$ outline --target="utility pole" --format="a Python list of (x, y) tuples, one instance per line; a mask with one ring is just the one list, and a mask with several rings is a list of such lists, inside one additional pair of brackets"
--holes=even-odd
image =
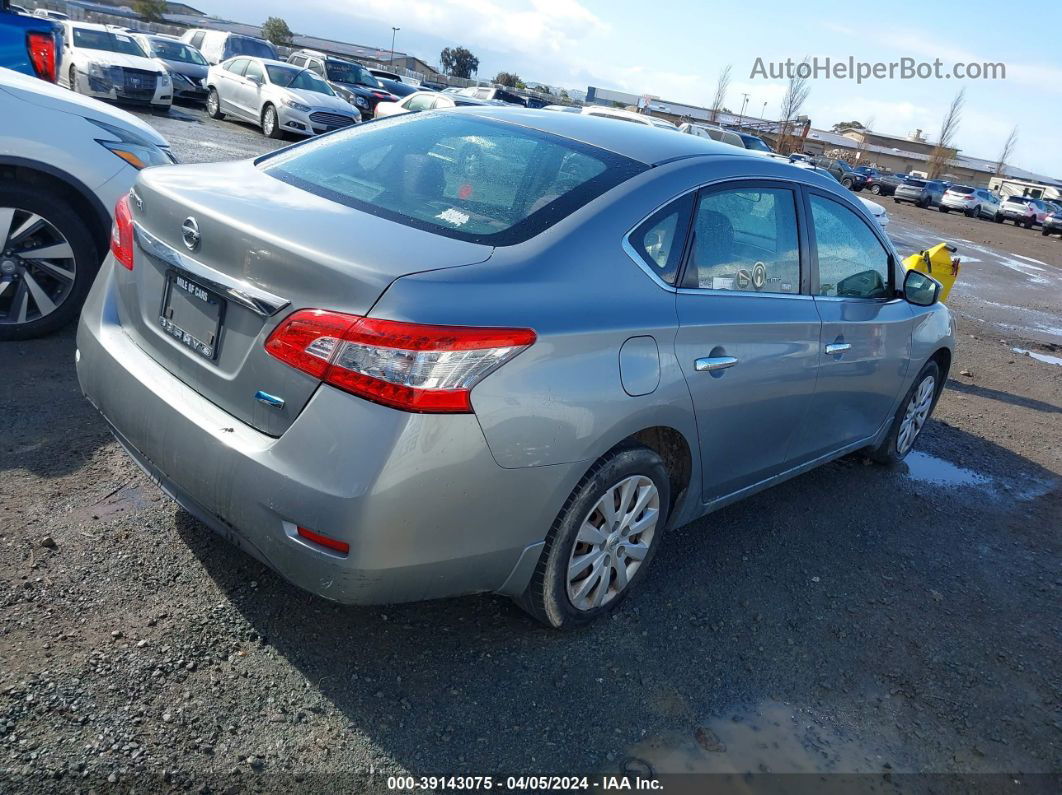
[(743, 102), (740, 114), (739, 114), (742, 120), (742, 124), (743, 124), (745, 109), (747, 105), (749, 98), (749, 93), (743, 93)]
[(765, 120), (765, 112), (768, 101), (764, 101), (763, 104), (761, 111), (761, 120)]
[(402, 28), (392, 26), (392, 40), (390, 58), (390, 63), (393, 67), (394, 54), (395, 50), (395, 39), (397, 32)]

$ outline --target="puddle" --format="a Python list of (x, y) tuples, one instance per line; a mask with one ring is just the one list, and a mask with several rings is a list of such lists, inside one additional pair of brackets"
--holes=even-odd
[(903, 460), (908, 470), (906, 474), (910, 478), (925, 483), (948, 486), (986, 486), (993, 482), (991, 478), (971, 470), (960, 467), (945, 460), (922, 452), (913, 451)]
[(880, 773), (887, 761), (896, 773), (896, 763), (880, 751), (871, 750), (843, 734), (837, 727), (807, 712), (781, 703), (767, 702), (753, 709), (739, 711), (727, 717), (712, 719), (688, 733), (676, 733), (647, 739), (628, 749), (620, 769), (644, 772), (648, 765), (655, 774), (718, 773), (742, 775), (752, 773)]
[(1036, 360), (1050, 364), (1058, 365), (1062, 365), (1062, 357), (1042, 353), (1014, 347), (1012, 351), (1019, 354), (1026, 355)]

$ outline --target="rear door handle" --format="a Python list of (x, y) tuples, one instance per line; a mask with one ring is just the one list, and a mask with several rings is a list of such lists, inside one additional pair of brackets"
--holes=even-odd
[(707, 372), (721, 370), (729, 368), (737, 364), (739, 359), (729, 356), (718, 356), (716, 357), (706, 357), (695, 360), (695, 370), (699, 372)]
[(847, 343), (832, 343), (825, 346), (825, 353), (828, 355), (838, 354), (851, 349), (851, 344)]

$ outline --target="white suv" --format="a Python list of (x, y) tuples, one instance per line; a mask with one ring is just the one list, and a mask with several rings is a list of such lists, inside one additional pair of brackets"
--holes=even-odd
[(27, 338), (53, 331), (76, 317), (107, 248), (115, 202), (129, 191), (140, 168), (175, 162), (163, 137), (136, 117), (93, 99), (77, 95), (42, 80), (0, 68), (0, 211), (0, 340)]
[(98, 98), (131, 103), (144, 103), (156, 108), (168, 109), (172, 103), (173, 88), (171, 79), (165, 68), (145, 53), (129, 34), (102, 25), (77, 22), (64, 22), (63, 27), (63, 40), (62, 69), (59, 76), (59, 83), (77, 92)]

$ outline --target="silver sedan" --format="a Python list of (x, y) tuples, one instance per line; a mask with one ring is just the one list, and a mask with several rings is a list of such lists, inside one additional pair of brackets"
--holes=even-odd
[(718, 142), (580, 114), (484, 107), (402, 114), (250, 161), (145, 170), (117, 217), (111, 252), (83, 310), (78, 336), (80, 383), (131, 456), (191, 514), (301, 587), (342, 603), (379, 603), (485, 592), (507, 594), (550, 627), (575, 627), (613, 610), (647, 575), (668, 530), (845, 454), (861, 450), (878, 462), (898, 462), (912, 449), (943, 387), (953, 358), (953, 323), (932, 278), (902, 268), (900, 257), (866, 209), (834, 181)]
[(269, 138), (281, 138), (287, 133), (304, 136), (327, 132), (361, 122), (360, 111), (354, 106), (337, 96), (328, 83), (311, 71), (270, 59), (238, 56), (211, 67), (207, 75), (207, 109), (210, 116), (219, 119), (229, 115), (259, 124)]

